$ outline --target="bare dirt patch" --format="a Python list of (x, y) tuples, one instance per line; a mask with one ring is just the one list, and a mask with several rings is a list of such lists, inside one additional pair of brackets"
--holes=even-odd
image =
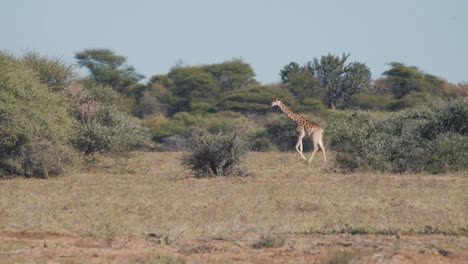
[(465, 263), (468, 258), (468, 244), (465, 237), (459, 237), (435, 235), (419, 235), (403, 236), (399, 239), (392, 236), (372, 235), (283, 235), (286, 243), (280, 247), (256, 249), (252, 246), (256, 240), (255, 235), (247, 236), (243, 234), (223, 238), (217, 237), (184, 237), (168, 245), (162, 245), (157, 242), (149, 240), (142, 236), (119, 235), (104, 239), (75, 235), (63, 235), (46, 233), (18, 232), (0, 232), (0, 263), (311, 263), (329, 260), (334, 258), (341, 253), (347, 253), (347, 258), (356, 260), (360, 263)]

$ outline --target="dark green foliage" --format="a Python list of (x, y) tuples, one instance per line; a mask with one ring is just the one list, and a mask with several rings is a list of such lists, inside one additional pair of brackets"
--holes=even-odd
[(284, 66), (282, 70), (280, 70), (280, 74), (279, 74), (284, 84), (285, 83), (290, 83), (291, 81), (290, 74), (293, 73), (308, 71), (311, 69), (306, 67), (301, 67), (298, 63), (294, 62), (290, 62), (289, 64)]
[(403, 97), (408, 94), (415, 92), (424, 92), (435, 95), (443, 95), (444, 93), (443, 88), (445, 84), (445, 81), (435, 76), (421, 72), (417, 67), (412, 66), (408, 66), (402, 63), (394, 62), (390, 63), (391, 69), (382, 74), (387, 77), (385, 84), (392, 93), (393, 93), (394, 97), (398, 99)]
[(248, 150), (243, 138), (245, 133), (238, 130), (232, 133), (225, 134), (221, 132), (217, 135), (207, 134), (208, 133), (193, 134), (189, 141), (187, 148), (188, 152), (183, 156), (182, 161), (183, 165), (192, 171), (195, 177), (227, 176), (234, 174), (241, 160), (245, 155)]
[(386, 110), (389, 106), (390, 103), (392, 103), (392, 108), (395, 103), (390, 97), (363, 93), (358, 93), (353, 95), (352, 95), (347, 103), (347, 108), (352, 108), (364, 110)]
[(430, 141), (427, 146), (429, 153), (436, 155), (435, 158), (427, 157), (426, 161), (427, 165), (427, 170), (432, 173), (437, 173), (453, 171), (458, 171), (465, 170), (468, 166), (467, 167), (468, 153), (468, 136), (457, 133), (452, 133), (448, 132), (443, 134), (438, 135), (435, 139)]
[(215, 78), (209, 73), (205, 71), (200, 67), (188, 67), (176, 67), (171, 70), (168, 76), (174, 83), (170, 90), (174, 96), (178, 98), (174, 106), (177, 108), (173, 112), (188, 111), (196, 108), (196, 101), (210, 104), (215, 102), (220, 92), (220, 88)]
[(397, 98), (401, 98), (407, 94), (414, 91), (419, 92), (422, 90), (424, 75), (415, 67), (406, 66), (402, 63), (392, 62), (394, 63), (390, 63), (391, 69), (383, 73), (388, 79), (388, 83), (393, 94)]
[(75, 55), (79, 66), (87, 68), (91, 74), (92, 79), (102, 85), (108, 85), (120, 93), (125, 94), (129, 94), (134, 89), (138, 89), (139, 84), (138, 83), (144, 76), (137, 73), (133, 67), (125, 64), (127, 58), (116, 54), (112, 51), (107, 49), (86, 49), (85, 51), (79, 52)]
[(365, 64), (356, 62), (345, 65), (346, 61), (349, 56), (344, 54), (340, 57), (329, 54), (321, 57), (320, 61), (316, 58), (314, 58), (313, 62), (309, 63), (311, 69), (315, 76), (326, 90), (325, 101), (330, 108), (335, 109), (338, 103), (346, 102), (353, 94), (363, 90), (367, 90), (370, 85), (371, 72)]
[(314, 73), (309, 65), (304, 66), (300, 66), (295, 62), (291, 62), (282, 69), (280, 73), (281, 78), (286, 87), (297, 99), (297, 100), (302, 101), (306, 98), (316, 98), (322, 100), (325, 96), (325, 89), (317, 78), (314, 77)]
[(246, 114), (263, 114), (270, 111), (272, 101), (274, 97), (280, 97), (285, 102), (289, 104), (294, 102), (292, 96), (286, 91), (277, 86), (251, 86), (253, 87), (244, 88), (232, 91), (227, 93), (221, 98), (220, 102), (215, 106), (218, 111), (234, 111)]
[(236, 59), (217, 64), (194, 66), (180, 66), (173, 67), (167, 75), (157, 75), (151, 78), (150, 83), (143, 89), (136, 92), (135, 97), (137, 100), (136, 113), (140, 116), (152, 114), (158, 111), (170, 116), (178, 112), (193, 112), (202, 113), (229, 110), (231, 109), (217, 109), (215, 105), (223, 95), (223, 94), (253, 85), (257, 84), (254, 78), (255, 75), (250, 65), (238, 59)]
[(247, 136), (247, 138), (249, 150), (254, 151), (266, 151), (271, 150), (272, 146), (271, 147), (271, 142), (268, 134), (266, 130), (262, 129), (250, 132)]
[[(28, 62), (33, 58), (23, 59), (18, 59), (0, 52), (0, 176), (11, 175), (38, 176), (48, 177), (62, 173), (76, 163), (77, 153), (68, 145), (73, 135), (73, 121), (69, 114), (69, 110), (61, 93), (54, 93), (44, 83), (43, 69), (35, 64), (29, 66)], [(49, 62), (44, 58), (40, 58), (41, 65), (54, 65), (58, 68), (65, 67), (58, 65), (53, 59)]]
[(171, 120), (168, 122), (163, 124), (156, 127), (149, 127), (150, 132), (152, 141), (156, 143), (161, 143), (165, 140), (163, 139), (174, 136), (183, 136), (181, 137), (186, 138), (190, 135), (191, 127), (184, 124), (182, 121), (173, 119), (175, 120)]
[(366, 64), (357, 62), (353, 62), (346, 66), (344, 79), (342, 84), (341, 93), (341, 101), (347, 102), (352, 95), (359, 92), (368, 90), (371, 85), (371, 73), (369, 69)]
[(319, 59), (315, 58), (304, 66), (300, 66), (296, 62), (292, 62), (284, 67), (280, 73), (281, 78), (287, 89), (289, 89), (301, 103), (305, 98), (314, 98), (323, 100), (330, 108), (335, 109), (338, 104), (345, 104), (353, 94), (363, 91), (369, 90), (371, 83), (371, 73), (368, 67), (363, 63), (355, 62), (346, 64), (349, 55), (344, 54), (340, 57), (329, 54)]
[(255, 74), (253, 70), (250, 65), (244, 62), (240, 59), (232, 59), (234, 60), (224, 62), (219, 64), (215, 64), (204, 66), (202, 68), (216, 78), (222, 91), (229, 91), (245, 87), (250, 85), (257, 84), (254, 78)]
[(467, 169), (468, 151), (468, 102), (465, 98), (451, 102), (437, 102), (398, 113), (383, 121), (372, 120), (369, 114), (363, 113), (356, 113), (352, 115), (336, 116), (329, 126), (328, 133), (331, 139), (331, 148), (337, 152), (337, 161), (342, 167), (350, 170), (361, 169), (374, 169), (382, 171), (405, 172), (424, 172), (439, 173)]
[(306, 112), (319, 113), (317, 114), (324, 113), (325, 113), (327, 109), (320, 99), (312, 98), (305, 98), (301, 103), (300, 107), (300, 111)]
[[(295, 130), (296, 126), (294, 122), (290, 121), (287, 117), (283, 116), (278, 116), (266, 125), (266, 130), (271, 141), (282, 151), (290, 150), (294, 149), (294, 146), (296, 143), (297, 138), (295, 134)], [(306, 143), (305, 139), (303, 143)]]
[(426, 93), (417, 92), (413, 92), (403, 97), (398, 99), (394, 99), (388, 102), (386, 109), (392, 111), (397, 111), (402, 109), (414, 107), (430, 101), (432, 100), (436, 100), (438, 98), (435, 98)]

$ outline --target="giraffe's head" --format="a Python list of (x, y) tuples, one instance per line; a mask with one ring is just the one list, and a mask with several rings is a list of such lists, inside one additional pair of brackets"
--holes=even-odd
[(280, 102), (279, 98), (277, 97), (276, 96), (272, 103), (271, 107), (278, 106)]

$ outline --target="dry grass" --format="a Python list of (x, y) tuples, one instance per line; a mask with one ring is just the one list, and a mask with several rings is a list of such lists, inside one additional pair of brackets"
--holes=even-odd
[[(84, 173), (45, 180), (20, 178), (0, 181), (0, 231), (38, 231), (106, 238), (124, 234), (140, 236), (149, 232), (160, 234), (170, 241), (181, 239), (207, 236), (222, 239), (229, 239), (240, 235), (251, 238), (250, 244), (263, 235), (280, 234), (285, 236), (330, 233), (387, 234), (399, 231), (404, 235), (431, 233), (442, 233), (466, 236), (468, 227), (468, 178), (466, 173), (446, 175), (402, 175), (366, 173), (345, 175), (333, 172), (332, 163), (323, 164), (319, 154), (310, 166), (300, 162), (297, 156), (292, 153), (272, 153), (250, 153), (245, 163), (252, 176), (241, 178), (228, 177), (205, 179), (194, 179), (180, 166), (177, 153), (134, 153), (128, 157), (116, 159), (101, 157)], [(456, 241), (454, 248), (461, 247)]]

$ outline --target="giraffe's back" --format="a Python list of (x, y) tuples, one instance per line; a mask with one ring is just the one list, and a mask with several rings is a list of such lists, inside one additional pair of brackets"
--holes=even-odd
[(319, 133), (323, 133), (323, 129), (316, 123), (308, 119), (305, 115), (301, 114), (300, 113), (297, 124), (296, 132), (300, 134), (303, 130), (307, 136), (311, 136), (314, 134)]
[(317, 133), (323, 133), (323, 129), (316, 123), (308, 120), (307, 125), (306, 123), (305, 130), (307, 135), (310, 136)]

